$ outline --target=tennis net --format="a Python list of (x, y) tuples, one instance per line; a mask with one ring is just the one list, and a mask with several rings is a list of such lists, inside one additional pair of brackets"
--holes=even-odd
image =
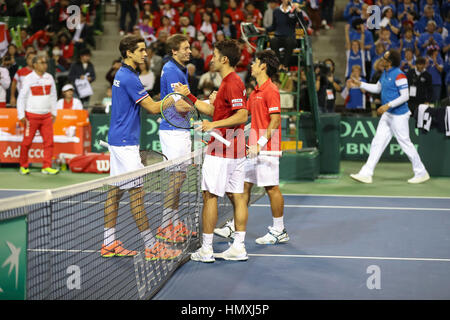
[[(150, 299), (161, 289), (176, 269), (189, 260), (189, 254), (200, 246), (202, 198), (200, 185), (202, 161), (207, 148), (202, 148), (178, 159), (157, 163), (136, 171), (118, 176), (103, 178), (71, 186), (8, 198), (0, 201), (0, 224), (18, 217), (26, 217), (27, 248), (26, 253), (26, 299), (34, 300), (49, 299), (105, 300)], [(103, 241), (105, 218), (105, 205), (108, 195), (113, 188), (133, 184), (141, 185), (145, 193), (140, 200), (149, 223), (152, 237), (156, 238), (159, 227), (164, 223), (163, 206), (175, 193), (171, 190), (174, 173), (182, 166), (186, 171), (184, 180), (178, 196), (178, 217), (190, 231), (183, 236), (184, 243), (165, 243), (173, 249), (180, 250), (181, 254), (172, 259), (162, 259), (147, 261), (144, 256), (144, 241), (139, 230), (131, 208), (137, 205), (128, 192), (124, 193), (118, 204), (118, 213), (116, 225), (116, 239), (121, 241), (126, 249), (138, 251), (137, 255), (130, 257), (120, 257), (105, 258), (101, 256), (100, 251)], [(219, 198), (219, 221), (223, 222), (231, 218), (233, 211), (232, 206), (227, 197)], [(252, 195), (252, 203), (265, 194), (263, 189), (254, 188)]]

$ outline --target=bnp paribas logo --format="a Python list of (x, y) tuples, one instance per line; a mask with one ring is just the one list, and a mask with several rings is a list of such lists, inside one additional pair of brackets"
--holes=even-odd
[[(18, 285), (19, 273), (19, 259), (21, 250), (20, 246), (19, 248), (15, 247), (15, 245), (8, 241), (6, 241), (7, 246), (9, 247), (10, 253), (10, 254), (2, 264), (2, 268), (9, 267), (8, 273), (8, 277), (10, 277), (11, 273), (15, 270), (15, 288), (17, 289)], [(2, 293), (4, 289), (0, 288), (0, 293)]]

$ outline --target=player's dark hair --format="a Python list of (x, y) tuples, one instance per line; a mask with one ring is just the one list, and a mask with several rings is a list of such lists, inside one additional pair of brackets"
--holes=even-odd
[(267, 50), (260, 51), (255, 54), (256, 58), (260, 60), (260, 64), (266, 64), (266, 72), (270, 79), (277, 75), (280, 63), (274, 51), (269, 49), (265, 49)]
[(418, 64), (422, 65), (426, 64), (426, 59), (423, 57), (418, 57), (416, 60), (416, 65)]
[(240, 48), (237, 41), (233, 39), (226, 39), (215, 43), (214, 48), (218, 50), (221, 55), (227, 57), (229, 61), (229, 65), (234, 68), (240, 60), (241, 52)]
[(127, 58), (127, 51), (134, 52), (138, 47), (138, 43), (144, 42), (145, 44), (145, 41), (141, 36), (130, 35), (125, 37), (120, 41), (119, 48), (119, 50), (121, 55), (124, 59)]
[(391, 63), (393, 67), (399, 67), (401, 63), (401, 56), (399, 51), (394, 49), (391, 49), (388, 51), (389, 53), (387, 60), (389, 60)]
[(176, 51), (180, 49), (181, 42), (182, 43), (186, 41), (189, 41), (188, 37), (182, 34), (174, 34), (168, 38), (166, 43), (168, 48), (169, 54), (172, 54), (172, 50), (174, 50)]

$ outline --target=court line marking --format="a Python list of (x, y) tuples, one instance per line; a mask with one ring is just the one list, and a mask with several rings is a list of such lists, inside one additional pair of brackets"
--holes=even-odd
[[(265, 257), (288, 258), (304, 258), (327, 259), (337, 259), (370, 260), (380, 260), (403, 261), (420, 261), (443, 262), (450, 262), (450, 258), (429, 258), (397, 257), (382, 257), (360, 256), (347, 256), (325, 255), (308, 255), (286, 254), (266, 254), (248, 253), (248, 256), (259, 257)], [(72, 253), (100, 253), (100, 250), (94, 250), (58, 249), (27, 249), (27, 251), (36, 252), (42, 252), (65, 253), (63, 252)]]
[[(315, 205), (291, 205), (285, 204), (284, 207), (293, 208), (311, 208), (344, 209), (354, 209), (359, 210), (363, 209), (370, 210), (406, 210), (411, 211), (409, 210), (416, 211), (450, 211), (450, 208), (424, 208), (402, 207), (386, 207), (352, 206), (337, 206)], [(270, 204), (252, 204), (251, 207), (270, 207)]]
[(450, 199), (450, 197), (438, 197), (416, 196), (404, 196), (374, 195), (350, 195), (328, 194), (297, 194), (283, 193), (283, 196), (303, 196), (324, 197), (346, 197), (355, 198), (359, 197), (364, 198), (395, 198), (414, 199)]

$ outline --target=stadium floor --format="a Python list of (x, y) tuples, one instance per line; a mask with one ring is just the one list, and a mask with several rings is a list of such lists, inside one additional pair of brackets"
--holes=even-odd
[[(285, 195), (285, 224), (291, 239), (287, 244), (272, 246), (257, 246), (253, 240), (266, 233), (271, 220), (268, 198), (264, 197), (251, 207), (246, 242), (249, 258), (248, 262), (233, 262), (217, 260), (213, 265), (189, 261), (177, 270), (158, 294), (154, 296), (154, 300), (234, 300), (365, 299), (450, 299), (450, 221), (447, 217), (450, 213), (450, 178), (434, 178), (422, 185), (410, 185), (406, 181), (413, 174), (409, 163), (380, 163), (376, 168), (373, 185), (358, 184), (349, 178), (348, 174), (357, 171), (362, 164), (358, 162), (342, 161), (340, 175), (322, 177), (313, 182), (283, 183), (282, 190)], [(63, 172), (57, 176), (43, 176), (35, 168), (30, 176), (20, 176), (15, 168), (0, 168), (0, 198), (31, 192), (35, 190), (59, 187), (99, 178), (104, 175)], [(228, 241), (215, 236), (214, 248), (217, 253), (228, 248)]]

